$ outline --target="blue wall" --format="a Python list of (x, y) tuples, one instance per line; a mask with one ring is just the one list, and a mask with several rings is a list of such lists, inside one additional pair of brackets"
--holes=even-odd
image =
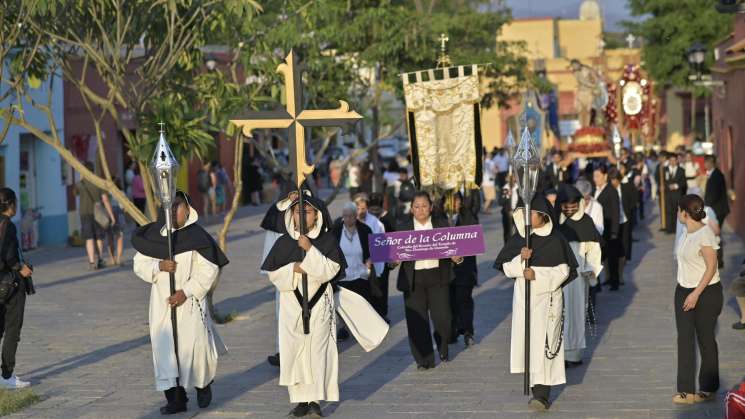
[[(36, 169), (36, 194), (37, 206), (42, 207), (39, 223), (39, 245), (57, 245), (66, 243), (68, 236), (67, 206), (66, 189), (62, 179), (61, 158), (54, 148), (37, 139), (34, 145), (34, 165)], [(0, 149), (0, 154), (5, 158), (5, 185), (18, 193), (20, 180), (20, 137), (28, 131), (12, 125)], [(63, 139), (64, 117), (63, 83), (59, 77), (55, 77), (50, 87), (49, 80), (44, 81), (39, 89), (31, 89), (31, 96), (41, 103), (47, 103), (48, 89), (52, 88), (52, 111), (59, 137)], [(24, 116), (39, 130), (50, 131), (50, 125), (45, 114), (36, 110), (30, 104), (23, 102)], [(19, 224), (22, 208), (20, 208), (14, 221)], [(11, 98), (0, 104), (3, 108), (15, 99)]]

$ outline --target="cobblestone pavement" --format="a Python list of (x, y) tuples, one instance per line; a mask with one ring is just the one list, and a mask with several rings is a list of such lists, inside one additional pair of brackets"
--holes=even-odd
[[(522, 376), (508, 374), (509, 337), (512, 283), (490, 266), (502, 243), (499, 214), (482, 216), (488, 239), (488, 253), (479, 259), (480, 286), (475, 290), (477, 346), (463, 351), (462, 341), (452, 347), (452, 362), (427, 372), (417, 372), (408, 348), (401, 296), (391, 283), (391, 332), (382, 346), (369, 354), (350, 341), (340, 345), (341, 403), (324, 404), (325, 414), (340, 418), (513, 418), (536, 417), (569, 418), (689, 418), (722, 417), (722, 394), (743, 378), (745, 333), (732, 330), (729, 325), (737, 319), (735, 301), (728, 292), (719, 331), (722, 389), (716, 402), (681, 408), (671, 404), (675, 380), (675, 332), (673, 318), (674, 267), (671, 256), (672, 238), (657, 232), (656, 220), (637, 230), (633, 261), (626, 267), (626, 284), (619, 293), (605, 291), (598, 295), (598, 324), (594, 336), (589, 338), (585, 364), (568, 372), (568, 384), (553, 391), (554, 404), (548, 413), (532, 414), (522, 393)], [(15, 416), (39, 418), (156, 418), (164, 397), (154, 389), (147, 321), (149, 287), (133, 275), (130, 267), (87, 273), (82, 248), (39, 249), (28, 256), (36, 263), (37, 294), (28, 299), (17, 370), (20, 377), (30, 379), (44, 401)], [(199, 411), (191, 388), (190, 412), (179, 417), (250, 418), (282, 418), (291, 409), (286, 390), (277, 385), (278, 369), (267, 365), (266, 356), (275, 352), (274, 292), (267, 279), (258, 273), (263, 234), (259, 229), (261, 208), (244, 209), (233, 227), (228, 252), (231, 263), (226, 269), (216, 296), (220, 313), (237, 312), (238, 319), (218, 328), (231, 353), (220, 359), (212, 407)], [(740, 240), (727, 233), (725, 286), (730, 282), (744, 254)], [(338, 214), (341, 202), (338, 198), (331, 213)], [(134, 252), (127, 248), (126, 257), (131, 258)]]

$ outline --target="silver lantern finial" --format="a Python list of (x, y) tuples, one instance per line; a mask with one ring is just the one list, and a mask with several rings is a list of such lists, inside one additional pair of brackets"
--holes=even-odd
[(519, 194), (525, 204), (529, 206), (532, 199), (536, 191), (538, 177), (540, 170), (540, 156), (535, 146), (532, 135), (529, 131), (528, 127), (525, 127), (521, 136), (520, 141), (515, 150), (511, 160), (512, 165), (515, 171)]
[(151, 169), (157, 195), (164, 208), (170, 208), (176, 193), (175, 180), (179, 168), (179, 164), (174, 156), (166, 139), (164, 129), (164, 123), (161, 122), (159, 137), (151, 163), (150, 169)]

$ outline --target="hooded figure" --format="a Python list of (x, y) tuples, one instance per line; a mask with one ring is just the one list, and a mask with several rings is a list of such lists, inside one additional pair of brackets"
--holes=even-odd
[[(216, 280), (220, 270), (228, 261), (211, 236), (198, 223), (198, 213), (192, 208), (188, 195), (178, 190), (173, 205), (173, 229), (172, 233), (174, 261), (169, 261), (167, 236), (164, 211), (160, 211), (158, 221), (139, 227), (133, 235), (132, 243), (137, 252), (134, 258), (134, 272), (141, 279), (152, 284), (150, 301), (149, 320), (156, 388), (165, 392), (168, 404), (161, 409), (161, 413), (168, 414), (186, 411), (186, 399), (185, 388), (196, 387), (199, 407), (207, 407), (211, 400), (211, 384), (215, 376), (218, 354), (226, 350), (214, 326), (207, 307), (206, 296)], [(176, 306), (178, 341), (178, 361), (175, 356), (171, 318), (171, 306)], [(169, 272), (175, 272), (176, 293), (171, 297)], [(180, 383), (176, 387), (177, 377)]]
[[(323, 202), (309, 195), (304, 200), (308, 232), (302, 237), (296, 226), (300, 218), (298, 200), (293, 201), (284, 213), (285, 233), (277, 240), (265, 259), (262, 267), (279, 292), (279, 350), (281, 362), (279, 384), (288, 388), (291, 403), (298, 404), (289, 414), (296, 417), (308, 415), (322, 416), (319, 401), (339, 401), (338, 376), (338, 360), (335, 319), (338, 312), (362, 347), (368, 351), (379, 345), (388, 331), (387, 325), (362, 296), (341, 288), (336, 298), (331, 282), (345, 274), (346, 262), (335, 236), (329, 229), (326, 207)], [(302, 273), (307, 273), (310, 316), (309, 334), (304, 334), (302, 315)]]
[(559, 230), (569, 243), (578, 264), (577, 270), (579, 278), (563, 288), (565, 303), (565, 323), (564, 328), (565, 358), (569, 366), (575, 366), (582, 363), (583, 350), (586, 346), (585, 333), (585, 324), (590, 287), (596, 287), (599, 273), (602, 269), (601, 254), (601, 245), (602, 239), (591, 218), (585, 212), (583, 196), (578, 189), (570, 185), (562, 185), (559, 191), (558, 203), (562, 211)]
[[(534, 394), (529, 404), (537, 410), (549, 409), (550, 386), (566, 383), (564, 357), (562, 345), (563, 299), (562, 287), (576, 277), (577, 262), (567, 242), (555, 228), (552, 219), (553, 207), (542, 194), (536, 194), (531, 203), (531, 249), (525, 248), (525, 237), (524, 206), (517, 207), (513, 215), (517, 231), (508, 241), (497, 257), (494, 265), (508, 277), (515, 279), (513, 302), (511, 338), (511, 373), (524, 373), (525, 300), (526, 278), (532, 281), (531, 289), (530, 358), (530, 385)], [(529, 259), (529, 269), (525, 268), (525, 259)]]

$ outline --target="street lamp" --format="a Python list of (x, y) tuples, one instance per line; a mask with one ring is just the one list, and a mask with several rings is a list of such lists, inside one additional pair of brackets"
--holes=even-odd
[[(536, 148), (531, 134), (527, 126), (523, 130), (520, 141), (512, 157), (512, 166), (518, 182), (518, 192), (523, 201), (524, 207), (524, 219), (526, 247), (530, 248), (531, 222), (531, 202), (536, 192), (538, 177), (540, 170), (540, 156)], [(525, 395), (530, 395), (530, 308), (531, 282), (525, 280), (525, 309), (524, 368), (524, 389)], [(525, 266), (530, 266), (527, 260)]]
[(701, 43), (697, 41), (689, 48), (688, 53), (688, 60), (691, 65), (697, 72), (697, 75), (701, 73), (706, 56), (707, 51), (705, 46)]

